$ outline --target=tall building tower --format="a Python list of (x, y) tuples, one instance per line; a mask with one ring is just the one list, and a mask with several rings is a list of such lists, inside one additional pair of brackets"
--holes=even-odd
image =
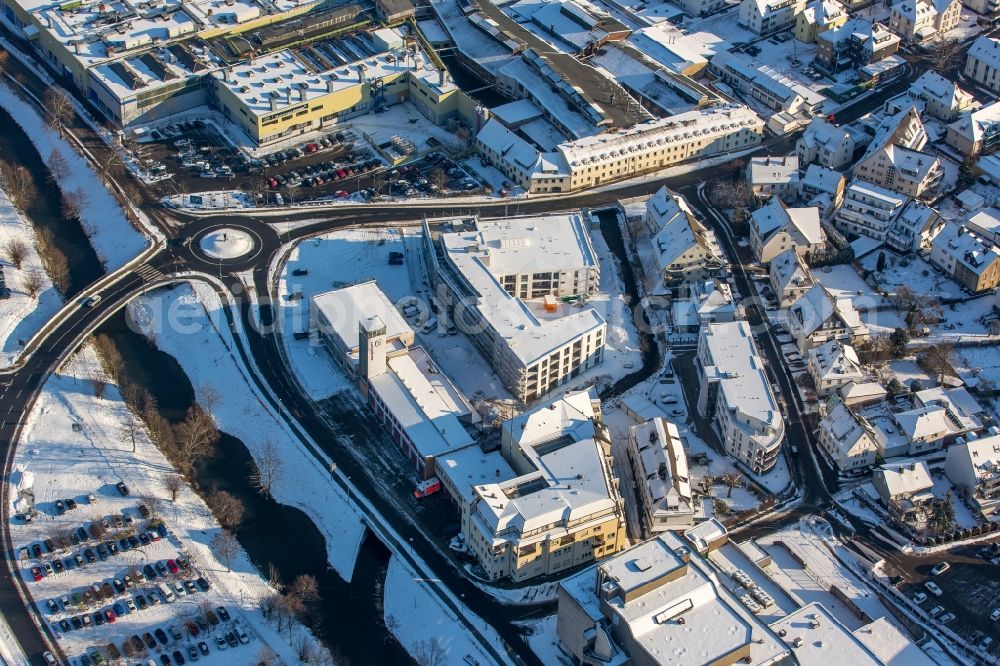
[(379, 316), (375, 315), (359, 321), (359, 370), (360, 386), (363, 394), (367, 394), (368, 379), (385, 373), (387, 369), (386, 350), (386, 325)]

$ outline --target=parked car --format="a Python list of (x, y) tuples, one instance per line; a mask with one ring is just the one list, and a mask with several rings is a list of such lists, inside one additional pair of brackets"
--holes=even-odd
[(946, 572), (950, 569), (950, 564), (947, 562), (942, 562), (934, 566), (931, 570), (931, 575), (936, 577)]
[(947, 624), (955, 620), (956, 616), (954, 613), (948, 612), (938, 618), (938, 621), (942, 624)]
[(935, 596), (942, 597), (943, 592), (937, 584), (932, 581), (929, 581), (924, 584), (925, 588)]
[(130, 495), (130, 491), (124, 482), (119, 482), (116, 484), (116, 488), (122, 496), (126, 496)]
[(932, 608), (928, 613), (930, 617), (934, 618), (943, 613), (945, 609), (939, 605)]
[(924, 592), (918, 592), (914, 595), (913, 600), (915, 603), (920, 604), (927, 600), (927, 594)]

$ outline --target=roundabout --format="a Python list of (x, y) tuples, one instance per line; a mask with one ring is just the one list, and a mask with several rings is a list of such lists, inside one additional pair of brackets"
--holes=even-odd
[(233, 227), (223, 227), (208, 232), (200, 238), (198, 245), (202, 253), (207, 257), (218, 260), (233, 260), (241, 258), (252, 252), (257, 245), (254, 238), (246, 229)]

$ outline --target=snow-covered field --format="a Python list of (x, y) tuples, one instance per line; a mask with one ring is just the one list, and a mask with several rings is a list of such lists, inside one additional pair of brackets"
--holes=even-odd
[(58, 180), (62, 193), (80, 193), (82, 197), (81, 218), (84, 229), (108, 271), (112, 271), (124, 265), (148, 246), (148, 239), (127, 220), (119, 204), (106, 188), (85, 158), (78, 154), (67, 140), (61, 138), (44, 121), (31, 105), (23, 100), (6, 84), (0, 84), (0, 103), (22, 128), (34, 144), (43, 161), (51, 166), (53, 150), (58, 149), (68, 164), (68, 172)]
[(364, 537), (365, 528), (360, 513), (336, 484), (330, 483), (330, 472), (305, 451), (279, 415), (274, 414), (256, 393), (232, 355), (233, 343), (229, 327), (225, 323), (219, 299), (214, 290), (203, 283), (182, 285), (172, 290), (158, 290), (145, 297), (131, 312), (134, 320), (140, 322), (144, 333), (154, 333), (157, 348), (175, 357), (184, 369), (201, 400), (210, 391), (216, 399), (213, 412), (220, 429), (242, 440), (254, 458), (259, 459), (265, 445), (270, 442), (283, 452), (283, 471), (273, 490), (275, 501), (299, 508), (305, 512), (324, 535), (330, 563), (344, 581), (351, 579), (357, 552)]
[[(419, 664), (494, 664), (498, 661), (461, 626), (453, 611), (442, 603), (438, 597), (427, 589), (427, 585), (436, 585), (440, 581), (420, 578), (399, 557), (393, 556), (389, 562), (384, 589), (384, 616), (386, 625)], [(460, 606), (463, 617), (477, 626), (488, 639), (496, 652), (508, 661), (499, 636), (487, 623), (466, 608)], [(428, 658), (435, 653), (436, 659)]]
[(989, 380), (996, 386), (1000, 386), (1000, 345), (983, 347), (965, 347), (955, 350), (956, 361), (955, 366), (959, 374), (966, 383), (973, 385), (983, 379)]
[[(903, 257), (885, 250), (886, 266), (880, 274), (880, 286), (891, 294), (900, 286), (905, 285), (916, 293), (943, 298), (953, 298), (961, 295), (961, 287), (951, 279), (938, 272), (926, 261), (920, 257), (910, 256)], [(861, 263), (867, 270), (875, 270), (878, 262), (879, 252), (873, 252), (861, 259)]]
[[(42, 327), (45, 323), (62, 306), (62, 298), (45, 272), (36, 249), (34, 232), (29, 221), (16, 210), (4, 192), (0, 189), (0, 254), (6, 287), (11, 290), (10, 298), (0, 301), (0, 366), (9, 366), (19, 356), (23, 343)], [(12, 239), (23, 242), (28, 251), (20, 270), (13, 267), (3, 249)], [(36, 298), (32, 298), (24, 289), (23, 282), (26, 276), (35, 272), (43, 278), (43, 288)]]
[[(185, 632), (181, 640), (169, 640), (166, 648), (158, 647), (153, 652), (184, 650), (202, 640), (210, 642), (207, 664), (252, 663), (266, 642), (288, 663), (297, 663), (292, 648), (262, 619), (257, 607), (259, 600), (272, 591), (241, 550), (231, 561), (232, 571), (216, 558), (209, 543), (219, 528), (204, 502), (185, 484), (173, 502), (162, 481), (173, 469), (140, 429), (133, 452), (131, 442), (122, 436), (122, 423), (131, 418), (114, 384), (101, 385), (104, 374), (94, 352), (86, 347), (47, 382), (27, 421), (14, 461), (14, 468), (33, 476), (34, 505), (41, 512), (31, 524), (14, 523), (11, 535), (22, 559), (21, 575), (67, 654), (74, 657), (113, 641), (119, 647), (126, 638), (172, 625)], [(37, 559), (21, 549), (44, 539), (57, 537), (106, 518), (111, 524), (109, 542), (133, 533), (133, 528), (116, 529), (111, 521), (118, 515), (134, 521), (134, 528), (147, 529), (137, 509), (139, 502), (157, 508), (170, 533), (164, 538), (33, 582), (30, 567), (57, 559), (72, 562), (77, 554), (85, 556), (88, 546), (96, 550), (100, 541), (88, 540), (79, 546), (55, 547), (55, 553)], [(111, 608), (112, 603), (130, 601), (140, 592), (148, 596), (155, 584), (195, 578), (202, 574), (213, 584), (210, 591), (185, 594), (173, 603), (134, 610), (101, 627), (62, 630), (57, 621)], [(101, 603), (73, 605), (72, 594), (113, 579), (123, 580), (128, 573), (137, 585)], [(135, 569), (175, 558), (184, 553), (193, 563), (191, 574), (167, 574), (147, 583)], [(193, 638), (183, 629), (186, 621), (206, 620), (205, 608), (224, 605), (233, 619)], [(238, 621), (252, 639), (249, 644), (222, 651), (215, 646), (214, 634)], [(54, 502), (73, 498), (78, 507), (59, 516)], [(123, 480), (132, 494), (123, 497), (114, 486)], [(56, 599), (58, 611), (53, 613), (45, 608), (47, 599)], [(67, 607), (59, 598), (69, 596)]]

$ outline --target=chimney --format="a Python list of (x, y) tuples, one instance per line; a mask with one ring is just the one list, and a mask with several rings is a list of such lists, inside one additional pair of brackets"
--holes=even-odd
[(357, 67), (358, 71), (359, 79), (360, 83), (364, 83), (366, 79), (366, 67), (363, 63), (359, 63)]
[(277, 110), (277, 96), (272, 94), (269, 101), (270, 101), (270, 107), (271, 111), (273, 111)]
[(227, 82), (231, 82), (232, 78), (232, 69), (231, 67), (227, 67), (223, 70), (224, 76), (224, 80)]
[(290, 105), (291, 103), (292, 97), (291, 88), (287, 88), (285, 92), (285, 101), (286, 105)]
[(328, 93), (333, 93), (334, 91), (334, 80), (332, 79), (328, 79), (327, 82), (327, 89)]
[(446, 83), (447, 78), (445, 68), (438, 69), (438, 86), (441, 87)]

